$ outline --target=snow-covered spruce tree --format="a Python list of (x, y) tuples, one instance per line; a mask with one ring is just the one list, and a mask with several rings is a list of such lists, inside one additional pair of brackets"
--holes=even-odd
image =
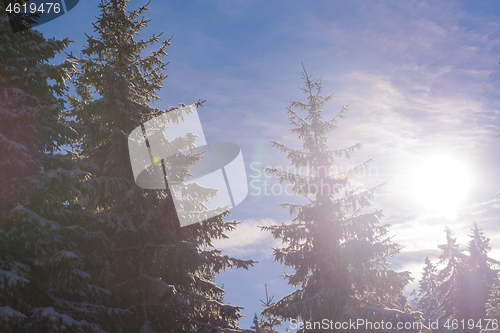
[[(263, 311), (260, 316), (260, 320), (258, 322), (259, 333), (277, 333), (279, 332), (273, 328), (281, 326), (282, 322), (280, 318), (274, 315), (267, 312)], [(265, 301), (261, 299), (261, 302), (264, 308), (269, 308), (275, 304), (274, 300), (274, 296), (269, 297), (267, 287), (265, 284), (266, 297)]]
[(411, 308), (416, 309), (418, 308), (418, 303), (420, 299), (417, 295), (418, 295), (418, 293), (416, 289), (413, 289), (411, 293), (410, 294), (411, 297), (414, 297), (408, 302)]
[(437, 298), (437, 290), (436, 271), (436, 267), (432, 263), (427, 255), (424, 261), (425, 265), (422, 276), (421, 280), (419, 282), (418, 301), (416, 305), (416, 309), (422, 312), (426, 323), (433, 319), (432, 315), (435, 309), (438, 305)]
[[(323, 107), (333, 96), (322, 97), (321, 79), (313, 79), (304, 70), (305, 89), (301, 89), (307, 96), (307, 102), (291, 102), (288, 112), (293, 126), (291, 130), (302, 143), (302, 149), (293, 149), (277, 142), (272, 142), (290, 161), (296, 173), (286, 172), (278, 168), (267, 168), (267, 172), (273, 174), (282, 182), (291, 182), (294, 192), (310, 201), (305, 204), (282, 203), (280, 207), (289, 209), (290, 214), (294, 216), (292, 222), (262, 228), (271, 232), (274, 238), (283, 240), (284, 247), (274, 249), (275, 260), (294, 268), (295, 272), (287, 276), (289, 284), (298, 288), (263, 311), (288, 320), (292, 318), (312, 322), (319, 322), (324, 319), (343, 322), (360, 318), (373, 321), (395, 322), (400, 321), (415, 322), (420, 320), (420, 314), (401, 311), (387, 306), (393, 299), (397, 299), (411, 278), (409, 272), (399, 272), (389, 269), (388, 258), (400, 252), (400, 246), (391, 242), (387, 225), (380, 224), (381, 210), (365, 210), (371, 206), (370, 201), (379, 187), (364, 191), (359, 191), (352, 187), (349, 180), (357, 175), (368, 162), (342, 173), (334, 175), (337, 157), (347, 157), (361, 147), (360, 143), (346, 149), (330, 150), (327, 144), (327, 134), (335, 129), (338, 119), (344, 117), (345, 106), (336, 116), (329, 120), (323, 120)], [(295, 108), (305, 111), (305, 116), (300, 116)], [(307, 332), (322, 331), (313, 329), (306, 328)], [(371, 329), (361, 328), (366, 333)]]
[[(450, 325), (452, 320), (463, 320), (467, 321), (469, 312), (468, 299), (470, 299), (469, 290), (467, 286), (469, 277), (468, 270), (466, 265), (467, 257), (460, 248), (453, 236), (454, 232), (447, 227), (445, 228), (446, 237), (446, 243), (438, 246), (443, 252), (439, 257), (438, 266), (443, 265), (445, 267), (438, 271), (436, 279), (438, 284), (437, 291), (437, 299), (439, 304), (435, 309), (433, 315), (434, 320), (439, 320), (439, 332), (444, 332), (453, 331)], [(448, 322), (448, 328), (444, 327)]]
[[(500, 139), (500, 134), (497, 134), (495, 137), (498, 139)], [(500, 192), (498, 192), (497, 195), (500, 195)]]
[[(162, 87), (166, 65), (163, 61), (170, 39), (161, 42), (158, 49), (143, 57), (146, 48), (159, 42), (159, 36), (137, 40), (140, 31), (149, 21), (143, 17), (147, 5), (131, 11), (127, 10), (128, 0), (110, 0), (99, 3), (100, 14), (93, 26), (97, 37), (89, 36), (81, 59), (73, 58), (78, 66), (74, 81), (78, 95), (70, 99), (79, 137), (77, 149), (91, 175), (85, 184), (80, 203), (97, 218), (107, 239), (106, 245), (88, 253), (92, 267), (91, 276), (121, 299), (121, 306), (129, 311), (126, 317), (118, 319), (109, 325), (112, 332), (230, 332), (238, 330), (237, 321), (241, 316), (238, 306), (223, 304), (224, 290), (213, 282), (214, 275), (227, 267), (247, 267), (254, 262), (230, 258), (212, 248), (211, 239), (225, 237), (223, 233), (236, 227), (237, 221), (224, 221), (226, 213), (202, 222), (180, 228), (172, 198), (166, 190), (144, 190), (135, 184), (128, 152), (128, 134), (143, 123), (167, 111), (151, 108), (148, 104), (158, 99), (157, 93)], [(183, 154), (185, 169), (178, 171), (188, 176), (188, 168), (200, 159), (200, 152)], [(179, 138), (186, 147), (193, 147), (196, 139), (186, 135)]]
[(254, 314), (253, 325), (251, 327), (252, 330), (254, 330), (254, 333), (261, 333), (260, 329), (259, 320), (259, 319), (256, 313)]
[[(496, 333), (500, 333), (500, 318), (500, 283), (497, 276), (497, 281), (493, 285), (490, 291), (489, 297), (485, 307), (486, 309), (487, 317), (492, 320), (495, 324), (495, 329), (487, 329), (481, 330), (481, 333), (487, 333), (485, 332)], [(500, 139), (500, 133), (495, 136), (498, 139)], [(497, 193), (500, 195), (500, 192)]]
[(488, 257), (488, 253), (491, 249), (489, 242), (490, 240), (484, 236), (483, 232), (479, 228), (475, 222), (470, 235), (470, 240), (468, 246), (469, 255), (467, 263), (469, 276), (468, 288), (470, 288), (470, 294), (473, 298), (467, 301), (471, 310), (467, 319), (473, 319), (476, 323), (486, 318), (485, 305), (487, 303), (492, 287), (498, 284), (498, 269), (491, 268), (494, 266), (498, 267), (500, 262)]
[(488, 327), (481, 330), (481, 333), (500, 333), (500, 287), (498, 283), (492, 286), (489, 297), (487, 301), (485, 306), (488, 319), (492, 320), (491, 321), (488, 326)]
[(103, 332), (97, 322), (99, 318), (104, 318), (108, 310), (113, 311), (103, 305), (108, 297), (106, 291), (92, 285), (86, 272), (82, 255), (82, 247), (99, 241), (99, 237), (85, 229), (93, 224), (91, 216), (74, 203), (80, 182), (86, 175), (69, 157), (57, 153), (61, 145), (70, 143), (72, 131), (61, 115), (65, 105), (62, 96), (66, 89), (65, 80), (69, 78), (67, 72), (74, 67), (68, 60), (62, 64), (53, 65), (48, 62), (68, 46), (69, 40), (47, 39), (37, 31), (29, 29), (15, 33), (11, 32), (3, 3), (0, 3), (0, 229), (0, 327), (3, 332)]
[[(70, 44), (67, 39), (62, 40), (46, 39), (38, 32), (34, 30), (20, 34), (11, 32), (11, 27), (2, 2), (0, 8), (0, 32), (1, 36), (0, 47), (0, 88), (3, 92), (0, 96), (0, 161), (0, 195), (2, 199), (0, 203), (0, 214), (5, 214), (24, 200), (31, 191), (36, 181), (30, 181), (40, 170), (45, 151), (52, 152), (67, 139), (65, 133), (66, 129), (59, 119), (63, 105), (61, 98), (64, 91), (64, 73), (71, 63), (54, 66), (49, 65), (48, 61)], [(55, 80), (55, 84), (48, 84), (49, 79)]]

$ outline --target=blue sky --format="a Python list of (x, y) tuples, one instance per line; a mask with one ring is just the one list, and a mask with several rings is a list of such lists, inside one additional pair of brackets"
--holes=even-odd
[[(287, 160), (269, 144), (274, 139), (295, 148), (300, 146), (291, 133), (286, 111), (287, 101), (305, 99), (298, 87), (303, 85), (301, 62), (314, 77), (322, 75), (326, 93), (335, 92), (334, 100), (324, 108), (325, 115), (333, 116), (344, 105), (350, 104), (347, 116), (328, 138), (332, 148), (340, 148), (363, 141), (363, 148), (348, 161), (339, 160), (339, 168), (361, 163), (373, 156), (372, 169), (354, 183), (362, 189), (386, 183), (374, 202), (375, 207), (383, 209), (385, 216), (384, 223), (390, 223), (394, 241), (404, 246), (402, 253), (391, 260), (395, 269), (412, 271), (415, 280), (408, 290), (417, 286), (424, 257), (428, 254), (435, 263), (439, 252), (436, 245), (445, 242), (445, 225), (455, 230), (459, 242), (465, 246), (470, 228), (475, 220), (491, 240), (493, 247), (492, 256), (500, 260), (500, 201), (497, 193), (500, 189), (500, 141), (493, 137), (500, 132), (500, 3), (491, 1), (337, 1), (277, 0), (165, 1), (153, 0), (146, 15), (151, 21), (142, 37), (164, 31), (164, 37), (173, 36), (168, 52), (168, 75), (156, 106), (163, 108), (182, 102), (190, 104), (200, 99), (207, 101), (199, 114), (208, 141), (227, 141), (240, 144), (250, 180), (261, 187), (266, 179), (272, 185), (275, 180), (257, 176), (257, 166), (288, 166)], [(299, 200), (285, 195), (255, 195), (258, 190), (251, 186), (249, 196), (231, 212), (231, 217), (242, 221), (240, 228), (226, 241), (216, 243), (226, 254), (259, 260), (259, 264), (248, 271), (227, 271), (216, 279), (227, 291), (226, 301), (244, 307), (241, 326), (249, 329), (254, 312), (262, 311), (259, 300), (265, 298), (264, 283), (277, 299), (292, 290), (280, 276), (285, 269), (273, 261), (270, 247), (280, 245), (256, 226), (290, 221), (288, 214), (277, 207), (278, 202)], [(93, 34), (92, 23), (98, 13), (97, 0), (85, 0), (67, 14), (38, 28), (46, 37), (69, 38), (75, 41), (68, 50), (78, 55), (85, 42), (84, 33)], [(131, 9), (143, 4), (147, 1), (131, 0)]]

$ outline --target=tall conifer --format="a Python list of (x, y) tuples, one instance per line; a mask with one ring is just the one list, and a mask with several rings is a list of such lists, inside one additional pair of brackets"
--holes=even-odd
[(489, 244), (489, 240), (478, 227), (475, 222), (470, 235), (470, 240), (468, 246), (469, 256), (467, 261), (469, 272), (469, 280), (468, 287), (471, 298), (468, 302), (470, 305), (470, 313), (467, 317), (477, 322), (486, 318), (485, 306), (487, 302), (493, 287), (498, 284), (498, 270), (491, 266), (498, 266), (500, 262), (488, 257), (488, 252), (492, 250)]
[[(494, 320), (496, 324), (500, 324), (500, 283), (497, 281), (491, 288), (488, 300), (485, 306), (487, 315), (489, 319)], [(487, 332), (495, 333), (499, 333), (500, 329), (498, 329)], [(500, 133), (495, 136), (498, 139), (500, 139)], [(486, 332), (486, 330), (482, 330), (481, 332)], [(495, 327), (500, 328), (500, 325)], [(500, 195), (500, 192), (497, 193)]]
[[(288, 283), (298, 288), (265, 310), (268, 313), (287, 319), (293, 318), (313, 322), (320, 322), (324, 319), (340, 322), (362, 318), (366, 320), (403, 321), (417, 321), (419, 315), (388, 307), (392, 300), (397, 299), (410, 280), (409, 272), (397, 272), (390, 269), (387, 259), (400, 252), (400, 246), (391, 242), (387, 226), (379, 223), (383, 213), (377, 209), (371, 209), (371, 201), (380, 186), (364, 191), (358, 191), (350, 182), (369, 162), (341, 173), (334, 172), (337, 168), (337, 158), (346, 157), (361, 147), (360, 143), (345, 149), (331, 150), (327, 144), (327, 134), (334, 130), (339, 119), (344, 117), (345, 107), (334, 117), (329, 120), (323, 118), (325, 103), (332, 99), (332, 95), (325, 97), (321, 95), (323, 88), (320, 79), (312, 79), (304, 69), (303, 76), (305, 88), (301, 89), (307, 97), (307, 102), (291, 102), (288, 112), (293, 126), (291, 130), (302, 144), (302, 149), (294, 149), (277, 142), (272, 142), (288, 159), (296, 172), (287, 172), (280, 168), (267, 168), (268, 172), (276, 176), (281, 182), (290, 182), (296, 194), (305, 198), (309, 202), (304, 204), (284, 203), (279, 206), (288, 209), (293, 218), (292, 222), (263, 228), (271, 232), (273, 237), (283, 241), (284, 247), (274, 249), (275, 260), (294, 269), (293, 273), (286, 276)], [(316, 330), (305, 327), (308, 333)], [(363, 328), (366, 333), (372, 330)], [(305, 112), (304, 117), (298, 112)]]
[(425, 265), (422, 277), (419, 283), (420, 288), (419, 289), (418, 296), (417, 309), (422, 312), (426, 323), (433, 319), (434, 309), (438, 306), (437, 297), (437, 292), (436, 269), (427, 255), (424, 261)]
[[(95, 37), (89, 35), (80, 60), (73, 56), (79, 67), (74, 79), (78, 96), (71, 99), (72, 111), (79, 134), (77, 149), (91, 176), (86, 182), (80, 203), (101, 222), (100, 230), (106, 235), (107, 241), (104, 247), (94, 249), (88, 253), (93, 278), (120, 298), (122, 307), (130, 314), (113, 322), (112, 332), (228, 332), (238, 330), (237, 321), (241, 316), (238, 306), (224, 304), (223, 298), (224, 290), (214, 283), (214, 275), (221, 270), (233, 266), (246, 268), (254, 262), (226, 257), (212, 247), (211, 239), (224, 237), (224, 232), (235, 228), (237, 221), (224, 221), (226, 213), (202, 222), (181, 228), (170, 194), (165, 190), (144, 190), (135, 184), (128, 153), (128, 134), (144, 122), (173, 109), (161, 110), (150, 107), (149, 103), (158, 100), (157, 92), (162, 88), (166, 63), (162, 60), (170, 43), (170, 39), (160, 42), (160, 34), (145, 40), (136, 38), (149, 21), (143, 17), (148, 5), (127, 11), (128, 0), (106, 0), (99, 5), (101, 13), (94, 25)], [(200, 159), (199, 151), (184, 155), (184, 174), (189, 176), (188, 167)], [(186, 147), (194, 146), (195, 137), (186, 135), (181, 137)], [(143, 57), (145, 49), (159, 42), (160, 47)]]
[(467, 285), (469, 276), (466, 264), (467, 257), (459, 247), (454, 237), (454, 232), (446, 226), (445, 230), (446, 236), (446, 243), (437, 247), (443, 251), (439, 258), (438, 265), (445, 265), (437, 274), (438, 289), (437, 287), (437, 297), (439, 305), (434, 311), (433, 317), (439, 320), (439, 332), (445, 332), (452, 331), (451, 320), (468, 320), (467, 315), (469, 311), (467, 299), (468, 293)]
[(103, 306), (108, 300), (108, 292), (94, 285), (86, 269), (82, 247), (99, 241), (100, 236), (89, 232), (93, 219), (88, 213), (75, 204), (81, 182), (87, 176), (69, 156), (58, 153), (62, 145), (70, 143), (74, 132), (63, 117), (65, 84), (74, 65), (69, 61), (59, 64), (49, 64), (51, 60), (68, 46), (69, 40), (46, 39), (39, 31), (28, 29), (13, 33), (1, 2), (0, 7), (0, 231), (0, 328), (2, 332), (104, 332), (98, 322), (116, 310)]

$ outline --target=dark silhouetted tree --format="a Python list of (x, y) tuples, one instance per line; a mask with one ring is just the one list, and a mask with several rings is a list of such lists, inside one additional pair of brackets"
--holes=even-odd
[(51, 60), (68, 46), (69, 40), (46, 39), (39, 31), (28, 29), (15, 33), (11, 31), (7, 17), (4, 12), (4, 3), (0, 2), (0, 236), (0, 331), (8, 332), (104, 332), (98, 322), (119, 310), (104, 306), (110, 300), (108, 291), (94, 285), (85, 269), (84, 248), (99, 243), (102, 237), (89, 231), (94, 221), (91, 215), (75, 203), (79, 194), (79, 187), (87, 175), (70, 156), (58, 153), (62, 145), (71, 143), (74, 131), (63, 118), (64, 102), (62, 97), (66, 90), (65, 81), (74, 65), (69, 61), (59, 64), (49, 64)]
[[(223, 298), (224, 290), (214, 282), (215, 274), (228, 267), (247, 267), (254, 262), (226, 257), (212, 247), (211, 239), (224, 237), (224, 232), (236, 228), (237, 221), (223, 221), (227, 213), (181, 229), (171, 197), (167, 190), (145, 190), (135, 184), (128, 153), (128, 134), (143, 123), (170, 110), (151, 108), (148, 103), (158, 100), (157, 92), (162, 88), (166, 63), (162, 60), (170, 43), (170, 39), (160, 42), (160, 35), (139, 41), (136, 37), (149, 21), (142, 16), (148, 8), (143, 6), (136, 10), (127, 10), (128, 0), (106, 0), (99, 5), (100, 14), (93, 26), (97, 37), (89, 36), (81, 59), (73, 57), (78, 66), (74, 81), (78, 95), (70, 99), (72, 107), (71, 116), (75, 117), (75, 127), (79, 134), (76, 150), (90, 175), (85, 183), (80, 203), (87, 211), (92, 212), (100, 223), (100, 231), (106, 235), (107, 243), (87, 253), (91, 276), (120, 299), (120, 306), (128, 310), (128, 315), (107, 324), (110, 332), (225, 332), (238, 331), (237, 322), (241, 315), (238, 306), (224, 304)], [(195, 151), (182, 156), (185, 168), (178, 171), (188, 177), (190, 167), (200, 159), (200, 153)], [(186, 148), (193, 147), (196, 137), (186, 135), (179, 138)], [(159, 42), (160, 47), (144, 56), (146, 48)]]

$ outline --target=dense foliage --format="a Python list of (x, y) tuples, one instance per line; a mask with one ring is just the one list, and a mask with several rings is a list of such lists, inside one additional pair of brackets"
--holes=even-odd
[[(267, 168), (268, 172), (276, 176), (280, 182), (290, 182), (293, 186), (293, 192), (309, 201), (303, 204), (283, 203), (280, 207), (287, 208), (294, 217), (291, 223), (265, 227), (274, 237), (283, 241), (284, 247), (274, 249), (275, 260), (294, 269), (294, 273), (286, 276), (290, 284), (298, 288), (266, 309), (265, 313), (276, 315), (284, 319), (298, 318), (303, 321), (318, 322), (325, 318), (337, 323), (361, 318), (388, 322), (407, 321), (417, 322), (420, 314), (389, 307), (400, 295), (410, 280), (409, 272), (399, 272), (389, 269), (388, 259), (399, 252), (400, 246), (391, 242), (388, 233), (388, 226), (380, 223), (382, 211), (371, 208), (370, 201), (381, 186), (365, 191), (358, 191), (349, 183), (369, 162), (336, 175), (336, 158), (347, 157), (361, 146), (360, 142), (346, 149), (330, 150), (327, 144), (327, 134), (335, 129), (337, 121), (344, 116), (345, 107), (334, 117), (329, 120), (323, 120), (323, 105), (332, 99), (332, 94), (324, 98), (321, 94), (323, 87), (320, 79), (313, 79), (304, 71), (305, 86), (302, 90), (307, 97), (307, 102), (292, 102), (288, 110), (293, 127), (291, 131), (302, 144), (302, 149), (293, 149), (277, 142), (273, 143), (289, 160), (294, 172), (283, 171), (284, 168)], [(298, 114), (305, 111), (304, 117)]]
[[(79, 329), (95, 332), (103, 332), (97, 321), (114, 312), (112, 308), (104, 309), (101, 304), (109, 301), (109, 291), (99, 288), (91, 281), (84, 262), (83, 248), (97, 241), (100, 237), (88, 231), (94, 221), (91, 215), (75, 203), (82, 181), (88, 176), (76, 163), (59, 152), (60, 146), (71, 143), (75, 133), (63, 116), (64, 104), (63, 94), (67, 89), (65, 82), (74, 65), (69, 61), (59, 64), (49, 64), (50, 60), (68, 46), (69, 40), (46, 39), (40, 32), (29, 29), (15, 33), (10, 30), (7, 16), (0, 15), (0, 146), (0, 326), (4, 332), (75, 332)], [(3, 14), (3, 3), (0, 3), (0, 13)]]
[[(445, 229), (446, 243), (438, 246), (442, 253), (435, 267), (427, 256), (425, 260), (425, 265), (415, 308), (422, 312), (427, 322), (433, 322), (438, 323), (435, 328), (437, 332), (461, 331), (466, 332), (478, 332), (485, 327), (492, 329), (498, 325), (487, 320), (496, 318), (494, 309), (498, 306), (498, 268), (499, 262), (489, 257), (488, 252), (492, 251), (488, 239), (474, 222), (467, 249), (468, 255), (459, 246), (452, 230), (448, 228)], [(452, 323), (463, 323), (454, 328)], [(440, 268), (436, 273), (436, 267)]]
[[(127, 315), (110, 325), (110, 331), (133, 332), (208, 332), (237, 330), (237, 320), (241, 317), (238, 306), (223, 304), (224, 290), (213, 282), (214, 274), (227, 267), (248, 267), (254, 261), (229, 258), (211, 247), (211, 239), (225, 237), (224, 232), (235, 228), (237, 221), (224, 221), (226, 213), (201, 223), (180, 228), (171, 194), (166, 190), (145, 190), (135, 185), (128, 152), (128, 134), (144, 122), (169, 110), (152, 109), (148, 104), (158, 99), (157, 93), (166, 77), (164, 73), (166, 64), (162, 61), (171, 40), (159, 41), (160, 35), (144, 40), (135, 40), (139, 32), (149, 21), (143, 17), (146, 6), (130, 11), (126, 10), (128, 1), (113, 0), (100, 2), (101, 15), (93, 26), (98, 37), (89, 36), (81, 58), (72, 57), (78, 67), (73, 79), (79, 96), (71, 97), (71, 114), (75, 119), (75, 127), (79, 134), (77, 145), (78, 157), (90, 174), (84, 184), (80, 204), (97, 218), (100, 230), (107, 239), (102, 247), (92, 249), (88, 254), (91, 277), (120, 298), (120, 306), (128, 311)], [(192, 151), (181, 156), (184, 162), (184, 175), (189, 176), (188, 168), (199, 160), (200, 152)], [(195, 139), (187, 134), (177, 140), (184, 140), (185, 147), (192, 147)], [(145, 49), (159, 42), (160, 47), (143, 57)]]

